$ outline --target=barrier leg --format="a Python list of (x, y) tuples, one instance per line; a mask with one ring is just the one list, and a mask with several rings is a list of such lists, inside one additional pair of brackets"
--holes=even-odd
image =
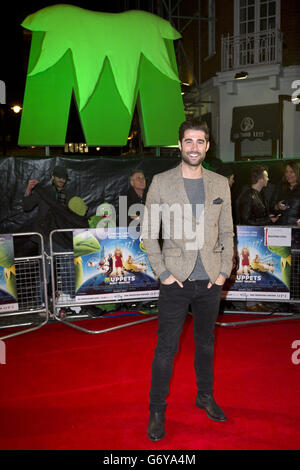
[[(28, 327), (20, 331), (15, 331), (9, 334), (4, 334), (0, 339), (3, 340), (39, 329), (43, 326), (48, 323), (49, 317), (47, 290), (44, 249), (44, 243), (41, 234), (34, 233), (15, 234), (11, 234), (15, 237), (24, 237), (24, 243), (27, 237), (37, 237), (39, 240), (39, 254), (35, 256), (19, 257), (15, 257), (16, 283), (18, 302), (18, 310), (7, 313), (1, 314), (2, 325), (0, 322), (0, 329)], [(32, 320), (32, 315), (44, 315), (44, 319), (35, 326)], [(13, 322), (4, 321), (13, 319)], [(31, 317), (30, 321), (27, 316)], [(22, 320), (20, 323), (20, 317)]]

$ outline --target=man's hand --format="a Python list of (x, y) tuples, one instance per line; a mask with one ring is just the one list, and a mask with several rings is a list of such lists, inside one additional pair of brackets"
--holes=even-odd
[[(225, 283), (226, 279), (222, 274), (219, 274), (219, 275), (216, 280), (215, 283), (216, 284), (221, 286)], [(212, 287), (213, 284), (210, 281), (207, 286), (208, 289)]]
[(35, 179), (30, 179), (32, 180), (29, 180), (25, 194), (25, 196), (29, 196), (32, 190), (39, 182), (39, 181)]
[(166, 280), (161, 283), (165, 285), (170, 285), (174, 283), (174, 282), (178, 282), (177, 283), (181, 288), (183, 288), (183, 286), (182, 282), (179, 281), (171, 274)]
[(284, 200), (282, 200), (278, 202), (278, 209), (282, 210), (280, 211), (285, 211), (287, 208), (287, 206)]
[(279, 216), (275, 216), (274, 214), (269, 214), (269, 217), (272, 222), (272, 223), (276, 223), (279, 218)]

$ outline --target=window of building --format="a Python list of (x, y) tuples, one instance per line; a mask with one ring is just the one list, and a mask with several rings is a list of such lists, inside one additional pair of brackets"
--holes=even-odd
[(241, 157), (268, 157), (272, 157), (272, 140), (270, 139), (265, 140), (259, 139), (252, 140), (246, 139), (245, 139), (241, 141)]
[(246, 35), (278, 28), (280, 30), (280, 0), (235, 0), (235, 35)]
[(244, 160), (253, 160), (272, 159), (276, 158), (277, 146), (277, 140), (273, 139), (256, 139), (252, 140), (248, 139), (244, 139), (235, 142), (235, 160), (239, 161)]
[(278, 49), (278, 31), (280, 28), (280, 0), (235, 0), (235, 36), (239, 38), (235, 43), (234, 56), (234, 62), (236, 66), (250, 65), (268, 63), (273, 63), (277, 61)]

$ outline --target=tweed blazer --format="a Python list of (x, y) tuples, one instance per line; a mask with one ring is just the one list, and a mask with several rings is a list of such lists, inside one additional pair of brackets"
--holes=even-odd
[(194, 268), (199, 249), (203, 265), (212, 283), (214, 283), (220, 273), (225, 273), (229, 277), (232, 269), (233, 251), (233, 228), (230, 190), (227, 178), (202, 167), (202, 173), (205, 195), (205, 204), (200, 219), (194, 217), (189, 199), (185, 190), (181, 164), (175, 168), (154, 176), (148, 191), (144, 216), (142, 226), (142, 237), (149, 261), (158, 279), (162, 273), (167, 270), (174, 275), (176, 279), (182, 282), (188, 278)]

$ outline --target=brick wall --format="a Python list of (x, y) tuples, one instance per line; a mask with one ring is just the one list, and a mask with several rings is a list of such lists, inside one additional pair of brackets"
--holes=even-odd
[[(208, 21), (201, 21), (201, 40), (199, 45), (198, 34), (198, 25), (196, 20), (192, 22), (190, 26), (183, 32), (183, 45), (197, 80), (199, 76), (199, 51), (201, 60), (201, 82), (205, 82), (221, 70), (221, 37), (228, 34), (232, 36), (234, 32), (234, 0), (216, 0), (216, 54), (208, 57)], [(283, 65), (288, 66), (296, 63), (300, 64), (300, 36), (299, 32), (300, 22), (300, 0), (281, 0), (281, 26), (280, 28), (283, 33)], [(197, 0), (191, 0), (184, 4), (184, 14), (192, 14), (196, 12), (198, 4)], [(192, 75), (183, 59), (182, 63), (181, 74), (183, 81), (192, 81)], [(208, 0), (202, 0), (201, 16), (208, 17)]]
[[(234, 0), (216, 0), (216, 52), (217, 53), (208, 58), (208, 23), (203, 24), (203, 33), (206, 33), (203, 39), (202, 56), (202, 80), (203, 82), (214, 76), (217, 72), (221, 71), (221, 39), (222, 35), (233, 35), (234, 29)], [(207, 16), (207, 10), (204, 15)]]
[(300, 22), (300, 4), (299, 0), (281, 0), (281, 30), (283, 33), (283, 65), (286, 66), (292, 65), (296, 63), (300, 65), (300, 36), (299, 32)]

